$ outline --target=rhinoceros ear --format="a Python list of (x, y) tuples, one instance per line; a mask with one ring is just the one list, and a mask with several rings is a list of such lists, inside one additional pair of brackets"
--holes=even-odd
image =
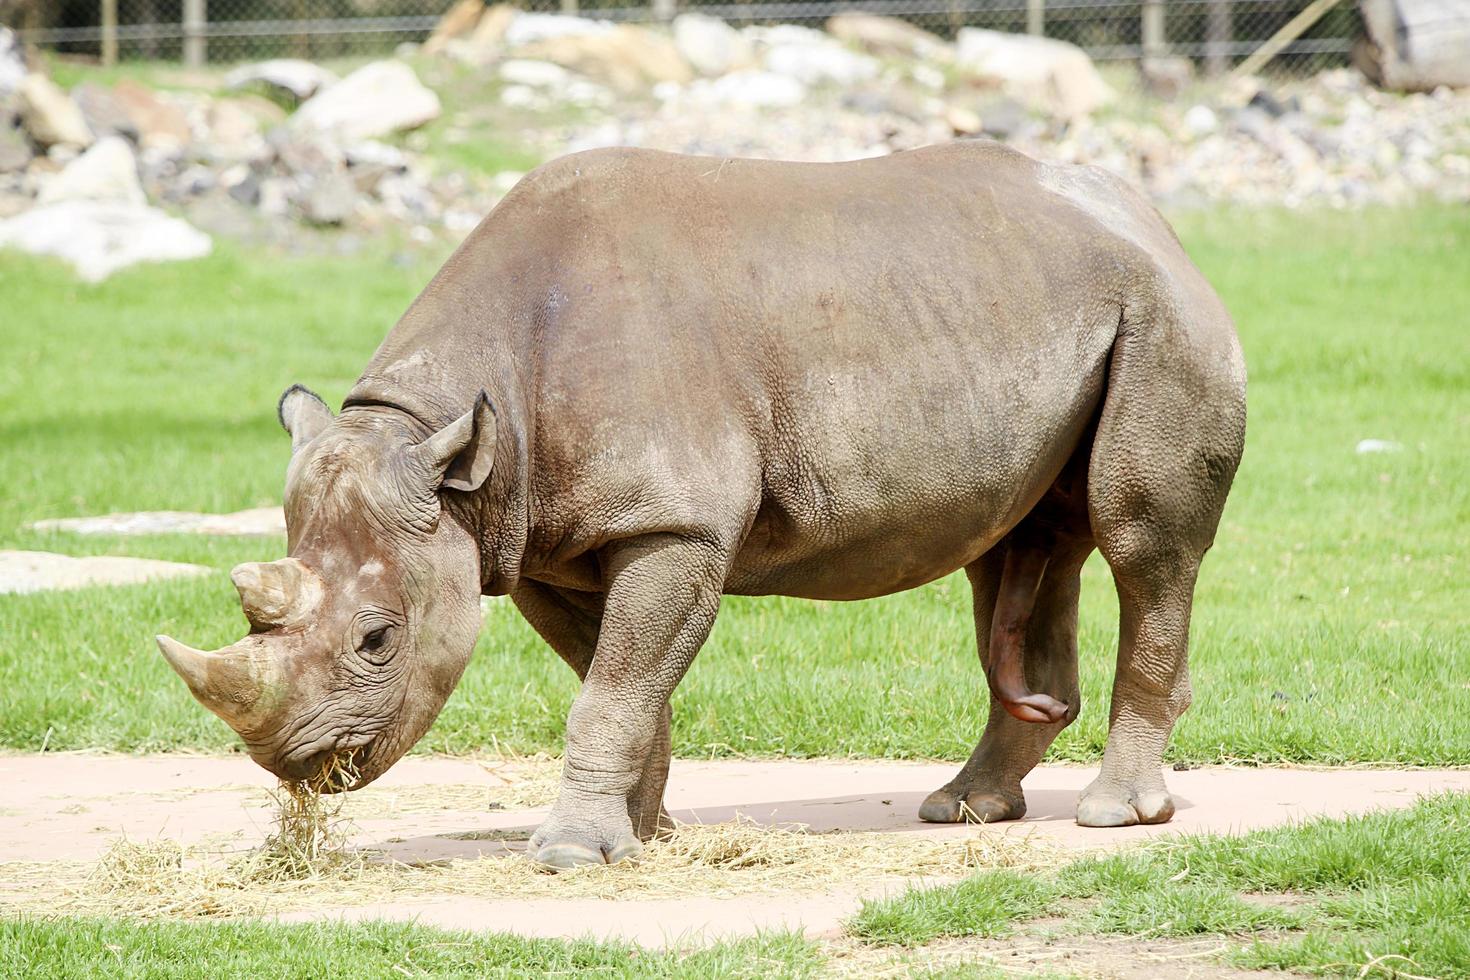
[(481, 487), (491, 472), (496, 444), (496, 416), (487, 394), (481, 390), (472, 409), (413, 448), (411, 454), (439, 485), (446, 489), (472, 491)]
[(282, 395), (278, 404), (278, 418), (282, 426), (291, 436), (293, 454), (323, 431), (333, 420), (332, 412), (323, 400), (313, 392), (301, 385), (296, 384), (287, 389)]

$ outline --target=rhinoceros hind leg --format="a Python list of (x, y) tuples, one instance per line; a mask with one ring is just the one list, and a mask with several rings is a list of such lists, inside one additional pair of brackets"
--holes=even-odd
[[(1026, 682), (1032, 691), (1046, 694), (1068, 707), (1057, 722), (1039, 723), (1019, 720), (992, 694), (986, 728), (976, 748), (954, 779), (927, 797), (919, 811), (920, 819), (930, 822), (998, 821), (1020, 819), (1027, 811), (1020, 780), (1040, 762), (1053, 740), (1077, 716), (1081, 701), (1077, 680), (1077, 609), (1081, 567), (1092, 547), (1086, 532), (1056, 531), (1056, 524), (1065, 524), (1064, 515), (1053, 508), (1065, 500), (1052, 496), (1045, 515), (1052, 546), (1025, 630), (1022, 654)], [(1007, 543), (1003, 542), (966, 568), (972, 586), (977, 636), (982, 663), (986, 663), (992, 647), (992, 620), (1005, 568)]]
[(1230, 370), (1224, 355), (1205, 362), (1195, 347), (1211, 336), (1204, 323), (1164, 331), (1156, 324), (1150, 337), (1123, 335), (1115, 346), (1107, 394), (1094, 443), (1088, 482), (1089, 507), (1097, 545), (1111, 568), (1119, 598), (1120, 636), (1110, 710), (1110, 728), (1100, 773), (1080, 796), (1076, 820), (1080, 825), (1101, 827), (1167, 822), (1176, 810), (1161, 773), (1164, 749), (1176, 721), (1191, 702), (1186, 650), (1194, 588), (1202, 557), (1211, 544), (1242, 449), (1245, 418), (1243, 374)]

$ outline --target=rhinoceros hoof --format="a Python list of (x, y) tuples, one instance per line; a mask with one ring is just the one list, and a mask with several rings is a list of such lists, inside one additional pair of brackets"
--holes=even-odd
[(630, 835), (619, 838), (609, 849), (597, 849), (573, 842), (553, 842), (544, 844), (536, 851), (534, 860), (543, 867), (554, 870), (563, 870), (590, 864), (613, 864), (626, 860), (632, 860), (641, 854), (643, 846), (635, 837)]
[(940, 789), (930, 794), (921, 806), (919, 812), (920, 819), (927, 822), (944, 823), (975, 822), (988, 823), (1018, 819), (1024, 816), (1026, 809), (1024, 798), (1017, 793), (1014, 797), (994, 792), (974, 791), (967, 793), (962, 799), (949, 789)]
[(1136, 794), (1123, 791), (1100, 790), (1088, 792), (1079, 800), (1076, 821), (1081, 826), (1099, 828), (1165, 823), (1171, 819), (1175, 811), (1173, 800), (1166, 790), (1150, 790)]

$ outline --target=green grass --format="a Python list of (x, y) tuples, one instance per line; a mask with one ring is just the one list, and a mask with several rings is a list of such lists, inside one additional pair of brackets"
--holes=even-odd
[(1076, 860), (1052, 878), (1021, 877), (1008, 872), (985, 872), (952, 886), (911, 889), (895, 897), (867, 902), (847, 926), (849, 933), (870, 944), (917, 946), (942, 938), (1002, 935), (1017, 923), (1063, 907), (1068, 913), (1059, 930), (1070, 938), (1117, 933), (1151, 938), (1219, 935), (1234, 938), (1230, 958), (1241, 966), (1354, 976), (1376, 957), (1391, 956), (1378, 975), (1391, 975), (1391, 969), (1448, 979), (1470, 977), (1470, 794), (1447, 794), (1423, 799), (1412, 808), (1271, 829), (1234, 837), (1206, 836), (1173, 839), (1107, 857)]
[[(1470, 212), (1427, 208), (1344, 215), (1222, 212), (1185, 217), (1181, 235), (1237, 317), (1251, 371), (1251, 417), (1246, 456), (1216, 544), (1201, 576), (1193, 630), (1194, 707), (1178, 725), (1172, 759), (1470, 764), (1470, 624), (1464, 542), (1470, 522), (1470, 366), (1464, 332), (1470, 310)], [(235, 736), (195, 704), (157, 654), (150, 637), (161, 630), (202, 647), (234, 640), (245, 626), (225, 571), (236, 562), (280, 557), (283, 541), (78, 537), (21, 530), (32, 519), (159, 507), (221, 511), (278, 501), (288, 447), (272, 416), (279, 391), (297, 380), (338, 401), (388, 329), (435, 268), (434, 258), (284, 256), (225, 247), (202, 261), (129, 271), (100, 286), (78, 285), (60, 265), (0, 254), (0, 547), (136, 555), (211, 564), (220, 574), (196, 581), (0, 599), (0, 746), (16, 748), (224, 749)], [(980, 732), (986, 705), (961, 575), (903, 595), (854, 604), (733, 598), (674, 701), (678, 754), (964, 758)], [(420, 748), (443, 752), (559, 750), (574, 678), (505, 603), (492, 609), (465, 680)], [(1083, 717), (1059, 739), (1052, 758), (1095, 761), (1102, 748), (1116, 638), (1116, 601), (1104, 566), (1095, 559), (1086, 570), (1081, 634)], [(1402, 453), (1355, 455), (1361, 438), (1398, 440)]]
[(940, 937), (978, 936), (990, 938), (1005, 935), (1013, 922), (1037, 916), (1047, 910), (1056, 890), (1036, 877), (1005, 870), (994, 870), (979, 873), (954, 886), (909, 889), (896, 898), (866, 902), (846, 928), (850, 934), (872, 944), (918, 947)]
[(282, 925), (258, 922), (202, 924), (100, 920), (0, 919), (0, 966), (5, 974), (38, 980), (83, 978), (314, 977), (394, 978), (406, 976), (462, 977), (595, 976), (626, 978), (745, 978), (755, 976), (790, 978), (813, 976), (819, 958), (814, 944), (794, 934), (782, 933), (691, 950), (653, 951), (628, 943), (531, 939), (506, 934), (457, 932), (396, 923)]

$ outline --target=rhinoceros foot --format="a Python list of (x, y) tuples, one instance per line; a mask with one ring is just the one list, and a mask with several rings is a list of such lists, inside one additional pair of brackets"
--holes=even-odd
[(927, 822), (942, 823), (976, 822), (987, 823), (1019, 819), (1027, 813), (1025, 801), (1018, 786), (1014, 792), (1001, 792), (985, 790), (974, 790), (961, 794), (947, 787), (935, 791), (926, 798), (919, 811), (920, 819)]
[(1162, 783), (1162, 778), (1134, 783), (1105, 782), (1100, 778), (1084, 790), (1079, 800), (1076, 821), (1082, 827), (1113, 827), (1164, 823), (1169, 821), (1175, 813), (1174, 801)]

